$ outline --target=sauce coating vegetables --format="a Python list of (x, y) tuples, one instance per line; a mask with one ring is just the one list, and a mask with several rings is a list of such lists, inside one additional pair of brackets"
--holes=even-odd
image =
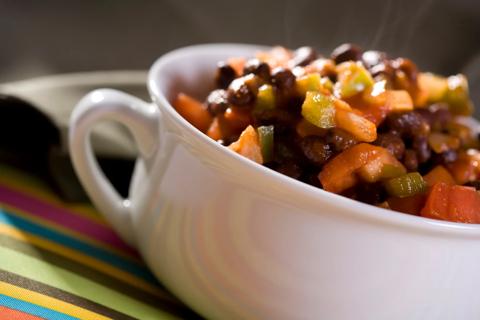
[(404, 58), (390, 58), (386, 53), (372, 50), (363, 52), (357, 45), (345, 44), (335, 49), (329, 57), (320, 56), (312, 47), (302, 47), (294, 51), (281, 47), (275, 47), (266, 52), (258, 52), (255, 57), (235, 57), (219, 62), (215, 77), (215, 87), (202, 102), (180, 92), (173, 103), (177, 111), (195, 127), (231, 150), (251, 160), (316, 187), (380, 207), (429, 218), (466, 223), (480, 223), (480, 194), (476, 188), (480, 188), (480, 142), (476, 132), (465, 124), (464, 117), (473, 114), (473, 104), (469, 96), (467, 79), (463, 75), (443, 76), (420, 71), (411, 60)]

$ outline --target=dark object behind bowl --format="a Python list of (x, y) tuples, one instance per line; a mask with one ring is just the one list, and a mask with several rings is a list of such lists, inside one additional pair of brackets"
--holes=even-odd
[[(26, 171), (39, 177), (48, 182), (65, 201), (84, 202), (89, 200), (80, 184), (74, 171), (68, 154), (64, 151), (66, 147), (61, 145), (60, 134), (59, 130), (49, 117), (44, 114), (37, 108), (28, 102), (13, 96), (0, 94), (0, 119), (2, 119), (2, 126), (0, 126), (0, 162)], [(119, 158), (101, 157), (98, 161), (106, 175), (112, 183), (123, 196), (127, 195), (131, 174), (133, 170), (134, 161)]]

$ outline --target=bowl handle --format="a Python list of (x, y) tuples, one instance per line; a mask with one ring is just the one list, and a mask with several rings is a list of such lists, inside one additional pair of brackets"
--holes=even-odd
[(72, 162), (82, 184), (95, 205), (106, 217), (123, 239), (132, 246), (136, 246), (132, 222), (130, 202), (128, 199), (123, 199), (113, 187), (99, 167), (92, 150), (90, 139), (90, 133), (95, 124), (103, 120), (115, 121), (123, 125), (132, 133), (140, 154), (140, 160), (144, 161), (147, 167), (154, 157), (159, 147), (159, 124), (160, 112), (157, 106), (145, 102), (137, 98), (122, 92), (110, 89), (100, 89), (91, 92), (79, 101), (74, 110), (70, 119), (69, 146)]

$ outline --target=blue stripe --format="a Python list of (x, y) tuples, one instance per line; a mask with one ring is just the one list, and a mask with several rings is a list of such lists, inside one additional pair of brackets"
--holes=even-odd
[(100, 248), (95, 247), (79, 240), (27, 220), (12, 213), (6, 211), (0, 207), (0, 222), (14, 227), (30, 233), (50, 240), (78, 251), (114, 266), (129, 273), (131, 273), (151, 283), (157, 283), (157, 281), (151, 273), (145, 267), (137, 265), (131, 262)]
[(25, 313), (43, 318), (49, 320), (77, 320), (80, 318), (76, 318), (41, 306), (24, 301), (13, 298), (2, 294), (0, 294), (0, 305), (4, 306), (8, 308), (17, 310)]

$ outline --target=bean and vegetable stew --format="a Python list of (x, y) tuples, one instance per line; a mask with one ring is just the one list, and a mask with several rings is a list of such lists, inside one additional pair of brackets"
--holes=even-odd
[(469, 96), (467, 79), (461, 74), (446, 77), (420, 71), (411, 60), (404, 58), (392, 58), (380, 51), (363, 51), (353, 44), (343, 44), (334, 50), (329, 57), (323, 57), (310, 47), (302, 47), (294, 51), (281, 47), (275, 47), (267, 52), (258, 52), (255, 58), (234, 57), (218, 63), (215, 80), (217, 89), (210, 92), (203, 103), (183, 93), (178, 94), (173, 106), (185, 119), (213, 139), (237, 153), (279, 172), (319, 188), (370, 204), (410, 214), (443, 220), (470, 223), (480, 223), (480, 145), (477, 128), (472, 125), (473, 106)]

